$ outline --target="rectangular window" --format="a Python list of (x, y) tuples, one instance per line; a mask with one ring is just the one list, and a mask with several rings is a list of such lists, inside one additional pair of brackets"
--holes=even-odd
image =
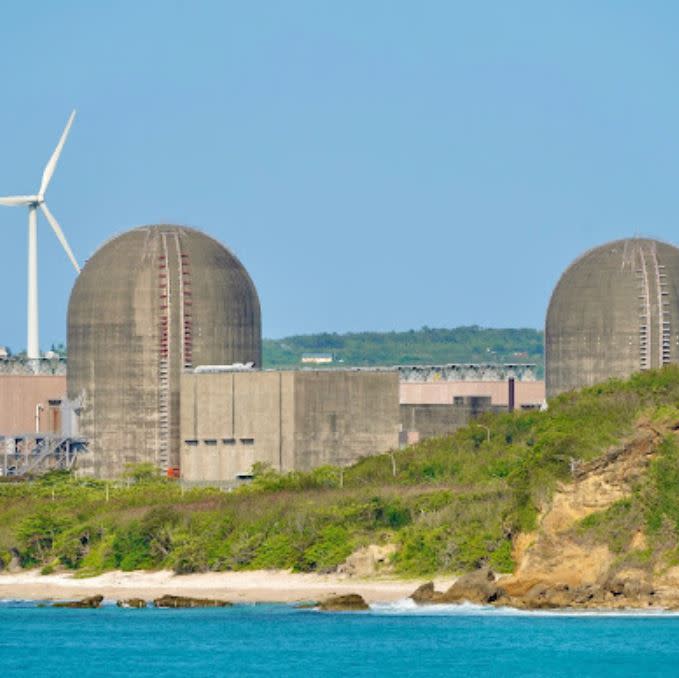
[(199, 441), (195, 439), (188, 439), (184, 441), (186, 445), (194, 446), (198, 445), (198, 443)]
[(221, 441), (226, 445), (234, 445), (236, 442), (235, 438), (225, 438)]
[(217, 444), (217, 440), (215, 439), (204, 439), (204, 443), (207, 445), (215, 445)]
[(245, 445), (250, 445), (254, 444), (254, 438), (250, 438), (242, 437), (244, 438), (240, 438), (241, 443)]

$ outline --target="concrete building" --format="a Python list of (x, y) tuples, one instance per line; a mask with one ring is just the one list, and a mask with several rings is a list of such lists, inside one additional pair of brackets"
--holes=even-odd
[(184, 372), (181, 379), (181, 476), (186, 482), (231, 483), (249, 476), (254, 463), (262, 462), (279, 471), (308, 470), (325, 464), (342, 465), (351, 463), (361, 457), (397, 448), (399, 444), (400, 418), (398, 398), (398, 374), (394, 371), (221, 371), (213, 373)]
[(406, 442), (452, 432), (482, 411), (508, 406), (507, 379), (516, 382), (515, 407), (541, 405), (540, 386), (528, 365), (454, 365), (355, 370), (261, 371), (261, 315), (256, 289), (242, 264), (223, 246), (203, 233), (181, 226), (161, 225), (140, 227), (110, 240), (89, 259), (72, 290), (68, 312), (68, 400), (63, 422), (70, 435), (86, 442), (89, 453), (79, 461), (79, 471), (101, 477), (118, 477), (131, 464), (150, 462), (169, 475), (180, 476), (188, 482), (231, 483), (252, 473), (252, 465), (261, 461), (280, 471), (307, 470), (324, 464), (345, 465), (360, 457), (392, 450)]
[(68, 311), (68, 398), (80, 404), (80, 432), (89, 442), (90, 453), (80, 469), (104, 477), (119, 476), (130, 463), (151, 462), (167, 473), (179, 467), (180, 447), (180, 371), (201, 364), (261, 363), (261, 322), (258, 295), (249, 275), (237, 258), (218, 242), (198, 231), (181, 226), (159, 225), (133, 229), (107, 242), (88, 260), (72, 291)]
[(451, 434), (483, 413), (502, 411), (540, 408), (545, 402), (545, 383), (535, 377), (535, 366), (530, 364), (450, 364), (440, 365), (399, 367), (400, 385), (401, 445), (412, 444), (427, 438)]
[(18, 436), (30, 433), (59, 433), (61, 429), (61, 405), (66, 393), (66, 376), (59, 375), (40, 374), (36, 375), (18, 374), (0, 374), (0, 436)]
[(563, 274), (552, 295), (547, 313), (545, 333), (546, 389), (548, 398), (569, 390), (591, 385), (613, 377), (625, 378), (635, 372), (679, 361), (679, 249), (663, 242), (645, 239), (627, 239), (608, 243), (589, 251), (575, 261)]
[[(346, 465), (364, 456), (382, 453), (431, 437), (451, 434), (484, 412), (508, 410), (510, 382), (458, 381), (426, 383), (432, 375), (460, 376), (460, 366), (430, 366), (417, 369), (417, 376), (408, 368), (358, 369), (354, 370), (244, 371), (204, 368), (183, 372), (181, 393), (181, 478), (187, 482), (231, 484), (250, 477), (253, 464), (262, 462), (279, 471), (309, 470), (322, 465)], [(544, 382), (514, 382), (514, 387), (533, 385), (524, 395), (523, 407), (540, 408), (544, 399)], [(404, 402), (404, 386), (437, 388), (437, 402), (426, 401), (427, 391), (417, 393), (417, 402)], [(489, 367), (488, 376), (513, 375), (530, 379), (533, 373), (529, 366), (512, 369)], [(464, 382), (475, 395), (454, 395), (444, 401), (441, 394)], [(479, 378), (485, 366), (473, 366), (464, 373)], [(498, 402), (493, 402), (491, 395), (477, 395), (483, 390), (478, 384), (490, 386)], [(519, 399), (514, 397), (515, 407), (520, 408)]]
[[(509, 406), (509, 390), (507, 381), (462, 381), (454, 382), (446, 382), (414, 383), (402, 382), (400, 386), (400, 401), (402, 405), (449, 404), (467, 398), (487, 398), (489, 403), (494, 406), (506, 408)], [(541, 380), (529, 382), (515, 381), (515, 409), (532, 409), (540, 407), (545, 399), (545, 382)]]
[(490, 396), (458, 396), (453, 403), (439, 404), (400, 404), (401, 420), (401, 446), (414, 444), (428, 438), (450, 435), (460, 428), (467, 425), (478, 416), (487, 412), (507, 411), (507, 406), (492, 405)]
[(508, 383), (511, 378), (514, 384), (514, 405), (516, 409), (530, 409), (541, 406), (545, 399), (545, 382), (536, 378), (535, 365), (529, 364), (459, 364), (402, 366), (398, 368), (400, 379), (400, 401), (402, 405), (442, 405), (457, 402), (461, 404), (464, 398), (489, 398), (491, 405), (505, 408), (509, 407), (509, 392)]

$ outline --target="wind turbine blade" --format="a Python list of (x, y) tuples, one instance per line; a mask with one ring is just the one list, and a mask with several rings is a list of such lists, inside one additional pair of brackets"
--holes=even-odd
[(48, 186), (56, 168), (58, 160), (75, 117), (77, 111), (73, 110), (69, 118), (58, 144), (44, 169), (41, 184), (38, 194), (41, 198), (44, 194)]
[(65, 251), (72, 263), (78, 273), (80, 273), (80, 268), (66, 239), (64, 234), (55, 218), (51, 213), (44, 202), (39, 205), (55, 233)]
[(11, 196), (0, 198), (0, 205), (9, 206), (23, 206), (28, 205), (32, 203), (37, 202), (37, 196)]

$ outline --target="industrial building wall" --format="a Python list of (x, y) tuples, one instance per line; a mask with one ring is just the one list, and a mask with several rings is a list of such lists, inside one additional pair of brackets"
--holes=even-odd
[(326, 371), (312, 371), (295, 373), (295, 468), (305, 471), (324, 464), (342, 465), (353, 462), (361, 457), (384, 452), (398, 447), (399, 433), (398, 376), (396, 372)]
[(0, 435), (18, 435), (35, 431), (35, 413), (37, 404), (42, 405), (43, 409), (40, 415), (40, 432), (59, 432), (59, 422), (54, 420), (58, 413), (58, 408), (50, 408), (48, 401), (64, 399), (66, 391), (66, 377), (62, 375), (30, 375), (0, 374)]
[(400, 408), (403, 444), (411, 444), (427, 438), (449, 435), (458, 429), (466, 425), (476, 416), (484, 412), (504, 410), (503, 407), (491, 405), (490, 397), (465, 397), (463, 404), (401, 404)]
[[(421, 383), (413, 382), (401, 382), (400, 387), (400, 404), (448, 404), (453, 403), (455, 397), (484, 396), (490, 397), (493, 405), (506, 407), (508, 403), (508, 381), (442, 381)], [(526, 405), (533, 406), (542, 404), (545, 399), (545, 381), (520, 381), (516, 380), (515, 385), (515, 405), (517, 410)]]
[(249, 474), (254, 463), (263, 462), (280, 471), (293, 470), (293, 373), (273, 372), (227, 372), (210, 374), (183, 373), (181, 380), (181, 475), (184, 480), (196, 482), (230, 482), (240, 474)]
[(181, 382), (181, 477), (188, 482), (233, 482), (239, 474), (250, 474), (253, 463), (264, 462), (281, 471), (307, 470), (323, 464), (344, 464), (366, 455), (397, 448), (399, 431), (398, 377), (396, 373), (322, 372), (263, 372), (183, 373)]

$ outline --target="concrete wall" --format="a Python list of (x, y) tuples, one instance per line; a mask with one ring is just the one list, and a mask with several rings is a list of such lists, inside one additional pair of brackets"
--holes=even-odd
[[(408, 382), (400, 382), (400, 404), (451, 404), (455, 397), (468, 397), (473, 396), (490, 397), (493, 405), (506, 407), (508, 403), (508, 383), (504, 381), (441, 381), (424, 383)], [(515, 385), (515, 405), (518, 410), (525, 405), (533, 406), (542, 404), (545, 399), (545, 381), (520, 381), (516, 380)]]
[(325, 464), (344, 464), (351, 463), (361, 457), (383, 452), (397, 447), (399, 430), (398, 375), (394, 372), (319, 371), (315, 372), (299, 372), (295, 374), (295, 469), (306, 470)]
[(462, 404), (403, 404), (400, 407), (402, 432), (401, 440), (402, 444), (411, 444), (427, 438), (448, 435), (467, 424), (475, 417), (484, 412), (501, 410), (505, 408), (491, 405), (490, 397), (465, 397)]
[(43, 408), (40, 418), (40, 432), (59, 432), (59, 407), (49, 407), (49, 400), (60, 400), (65, 397), (66, 389), (66, 377), (59, 375), (34, 375), (0, 374), (0, 435), (18, 435), (35, 431), (35, 412), (36, 404), (41, 404)]
[(263, 462), (280, 471), (307, 470), (323, 464), (347, 464), (362, 456), (397, 448), (399, 432), (398, 376), (395, 372), (373, 373), (335, 371), (331, 372), (257, 371), (207, 374), (183, 373), (181, 380), (181, 476), (188, 482), (232, 482), (240, 474), (249, 474), (254, 463)]
[(184, 373), (181, 379), (181, 476), (188, 481), (231, 481), (241, 474), (249, 474), (255, 462), (265, 463), (280, 471), (288, 471), (294, 469), (293, 432), (294, 416), (293, 373), (273, 372), (259, 372), (243, 373), (228, 373), (204, 374)]

